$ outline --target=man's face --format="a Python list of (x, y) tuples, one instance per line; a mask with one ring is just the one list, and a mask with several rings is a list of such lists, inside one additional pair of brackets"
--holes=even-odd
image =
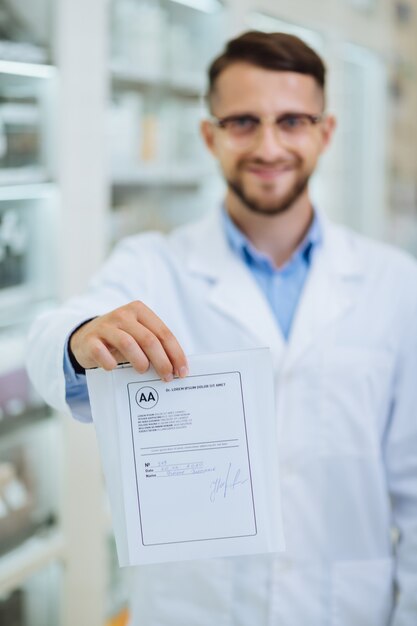
[[(257, 213), (275, 215), (288, 209), (306, 190), (309, 179), (316, 167), (318, 159), (328, 143), (334, 128), (334, 118), (328, 117), (317, 123), (307, 123), (294, 130), (289, 114), (306, 114), (319, 117), (323, 112), (324, 96), (313, 77), (297, 73), (266, 70), (247, 63), (240, 62), (231, 65), (219, 75), (212, 101), (212, 114), (219, 119), (237, 119), (237, 133), (227, 128), (220, 128), (208, 120), (202, 123), (202, 133), (207, 145), (219, 162), (230, 192), (247, 208)], [(255, 132), (240, 131), (240, 127), (250, 126), (250, 119), (262, 119)], [(278, 119), (285, 120), (277, 125)]]

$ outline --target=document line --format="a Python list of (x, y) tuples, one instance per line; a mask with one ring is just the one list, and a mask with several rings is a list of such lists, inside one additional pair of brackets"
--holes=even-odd
[[(176, 444), (177, 445), (187, 446), (196, 445), (206, 444), (227, 442), (238, 441), (237, 437), (234, 439), (228, 439), (209, 441), (203, 441), (186, 443)], [(158, 447), (158, 449), (168, 448), (172, 447), (172, 443), (171, 445), (160, 446), (156, 446)], [(149, 446), (147, 447), (142, 447), (140, 448), (141, 450), (152, 449), (156, 447), (154, 446)]]
[[(169, 452), (170, 454), (177, 453), (191, 452), (195, 451), (197, 452), (201, 452), (205, 451), (204, 449), (200, 448), (189, 448), (191, 449), (183, 450), (173, 450)], [(236, 448), (240, 447), (238, 443), (237, 445), (219, 447), (219, 448), (209, 448), (206, 450), (211, 452), (217, 450), (219, 451), (231, 448)], [(164, 455), (167, 453), (165, 452), (157, 452), (153, 453), (148, 453), (139, 455), (143, 457), (147, 456), (160, 455)]]

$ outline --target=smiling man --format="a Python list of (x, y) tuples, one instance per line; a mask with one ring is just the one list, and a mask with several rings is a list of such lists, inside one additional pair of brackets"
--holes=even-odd
[[(202, 134), (228, 185), (224, 205), (200, 222), (180, 228), (167, 237), (157, 233), (139, 234), (121, 243), (92, 282), (90, 290), (35, 322), (29, 344), (29, 368), (33, 381), (49, 403), (83, 421), (91, 421), (84, 369), (97, 366), (110, 370), (124, 360), (143, 373), (152, 364), (163, 380), (188, 376), (187, 354), (269, 346), (272, 352), (276, 393), (277, 452), (281, 466), (281, 488), (286, 546), (285, 554), (200, 561), (134, 568), (131, 600), (132, 626), (414, 626), (417, 622), (417, 265), (410, 257), (385, 245), (368, 240), (330, 222), (311, 202), (308, 183), (335, 130), (335, 119), (325, 112), (325, 69), (321, 58), (300, 40), (285, 34), (249, 32), (229, 42), (224, 52), (210, 67), (208, 100), (211, 116), (202, 123)], [(397, 528), (399, 540), (392, 545), (392, 526)]]

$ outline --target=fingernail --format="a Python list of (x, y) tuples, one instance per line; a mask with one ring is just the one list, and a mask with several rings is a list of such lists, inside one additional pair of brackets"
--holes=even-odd
[(164, 379), (166, 382), (170, 382), (172, 381), (174, 377), (172, 373), (171, 373), (167, 375)]
[(179, 373), (180, 377), (182, 377), (182, 378), (187, 376), (189, 372), (187, 367), (185, 366), (184, 366), (180, 368)]

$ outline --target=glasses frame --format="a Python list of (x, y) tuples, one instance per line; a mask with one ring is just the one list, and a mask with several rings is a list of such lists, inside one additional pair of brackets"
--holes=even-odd
[(323, 121), (327, 115), (325, 112), (316, 115), (302, 112), (292, 112), (288, 111), (280, 115), (270, 115), (260, 116), (250, 113), (245, 113), (229, 115), (230, 116), (219, 117), (212, 115), (208, 117), (208, 121), (221, 130), (227, 130), (226, 123), (240, 118), (251, 118), (258, 123), (258, 127), (257, 127), (253, 137), (228, 137), (232, 142), (245, 144), (245, 138), (247, 141), (248, 145), (255, 141), (261, 127), (267, 125), (275, 127), (279, 130), (278, 123), (288, 117), (301, 117), (305, 118), (310, 122), (311, 126), (316, 126)]

